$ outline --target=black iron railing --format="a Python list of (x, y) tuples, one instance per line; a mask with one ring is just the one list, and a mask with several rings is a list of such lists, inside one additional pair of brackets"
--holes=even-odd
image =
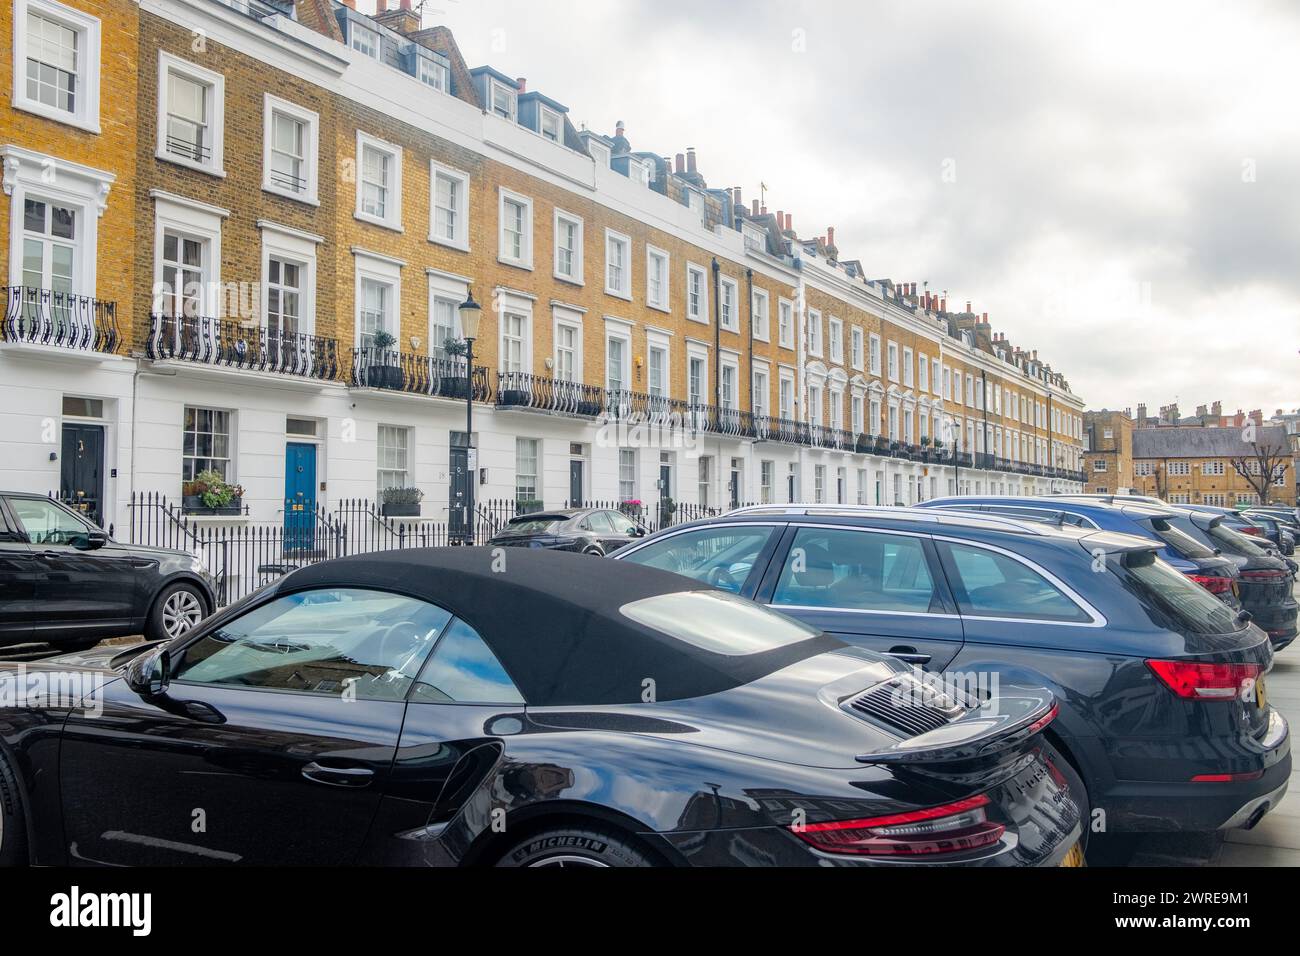
[(73, 350), (106, 354), (116, 353), (122, 342), (117, 320), (116, 303), (70, 293), (25, 286), (6, 286), (5, 291), (5, 312), (0, 324), (0, 341), (50, 346)]
[(233, 320), (157, 314), (150, 315), (150, 333), (146, 343), (146, 355), (155, 360), (172, 359), (204, 365), (325, 380), (337, 379), (339, 368), (337, 341), (331, 338), (244, 324)]
[(526, 408), (579, 417), (598, 417), (604, 410), (604, 390), (596, 386), (524, 373), (499, 373), (495, 404), (500, 408), (512, 407)]
[[(462, 358), (433, 356), (372, 347), (353, 348), (350, 381), (353, 386), (397, 391), (430, 396), (464, 400), (467, 396), (466, 361)], [(476, 365), (473, 370), (472, 388), (474, 401), (485, 402), (492, 398), (487, 368)]]

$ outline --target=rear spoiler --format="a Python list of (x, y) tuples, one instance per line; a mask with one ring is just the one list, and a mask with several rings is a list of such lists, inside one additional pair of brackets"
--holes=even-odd
[(1115, 532), (1100, 531), (1082, 536), (1078, 542), (1083, 549), (1090, 554), (1095, 554), (1099, 551), (1107, 555), (1117, 555), (1145, 551), (1158, 552), (1163, 546), (1163, 542), (1141, 536)]
[(901, 741), (882, 751), (857, 755), (857, 762), (871, 764), (905, 764), (954, 762), (983, 758), (1019, 747), (1046, 727), (1058, 714), (1059, 706), (1050, 690), (1043, 688), (1015, 688), (1015, 694), (1001, 694), (952, 722), (922, 734)]

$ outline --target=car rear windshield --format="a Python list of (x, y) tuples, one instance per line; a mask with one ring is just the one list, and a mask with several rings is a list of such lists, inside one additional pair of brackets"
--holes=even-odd
[(506, 533), (514, 534), (533, 533), (541, 533), (554, 532), (566, 519), (554, 516), (531, 516), (523, 519), (516, 519), (509, 522), (505, 529)]
[(1154, 551), (1126, 552), (1112, 566), (1128, 591), (1136, 596), (1157, 626), (1180, 633), (1219, 634), (1231, 633), (1245, 628), (1246, 624), (1238, 621), (1236, 613), (1207, 590), (1156, 556)]
[(723, 591), (688, 591), (651, 596), (622, 606), (619, 611), (628, 618), (708, 653), (737, 657), (759, 654), (788, 647), (818, 637), (819, 631), (760, 605)]
[(1220, 523), (1213, 526), (1209, 529), (1208, 533), (1212, 538), (1221, 543), (1223, 549), (1235, 554), (1255, 557), (1267, 555), (1266, 546), (1262, 547), (1254, 542), (1248, 537)]
[(1189, 559), (1198, 559), (1214, 557), (1214, 551), (1163, 519), (1153, 519), (1151, 525), (1153, 532), (1178, 554)]

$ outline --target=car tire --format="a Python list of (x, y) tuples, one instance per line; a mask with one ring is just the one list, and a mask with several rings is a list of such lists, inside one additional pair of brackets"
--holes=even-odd
[(149, 640), (167, 640), (184, 635), (209, 613), (206, 598), (196, 585), (182, 581), (166, 586), (157, 596), (150, 610), (144, 630), (145, 637)]
[(559, 827), (540, 831), (523, 840), (501, 857), (496, 866), (505, 867), (531, 867), (556, 866), (605, 868), (610, 867), (649, 867), (660, 865), (646, 853), (616, 834), (600, 829), (580, 827)]
[(26, 821), (20, 788), (16, 777), (3, 754), (0, 754), (0, 867), (23, 866), (29, 864)]

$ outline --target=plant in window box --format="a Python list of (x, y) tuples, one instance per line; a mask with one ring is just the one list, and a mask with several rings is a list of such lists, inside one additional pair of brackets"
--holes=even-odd
[(182, 506), (185, 513), (229, 516), (238, 515), (242, 510), (242, 497), (244, 490), (240, 485), (227, 483), (221, 473), (214, 469), (208, 469), (198, 473), (193, 480), (183, 482), (182, 493)]
[(631, 499), (620, 502), (618, 510), (628, 517), (634, 520), (638, 520), (642, 514), (643, 504), (639, 499)]
[(447, 397), (462, 399), (468, 397), (468, 383), (466, 379), (466, 358), (468, 351), (467, 343), (463, 340), (449, 337), (443, 341), (442, 350), (447, 358), (441, 371), (442, 380), (437, 394)]
[(394, 390), (402, 390), (404, 386), (404, 378), (400, 364), (400, 355), (393, 349), (398, 340), (387, 330), (379, 329), (372, 336), (371, 360), (367, 375), (367, 383), (370, 387)]
[(420, 489), (413, 487), (402, 487), (398, 488), (386, 488), (381, 493), (381, 512), (384, 517), (413, 517), (420, 516), (423, 493)]

